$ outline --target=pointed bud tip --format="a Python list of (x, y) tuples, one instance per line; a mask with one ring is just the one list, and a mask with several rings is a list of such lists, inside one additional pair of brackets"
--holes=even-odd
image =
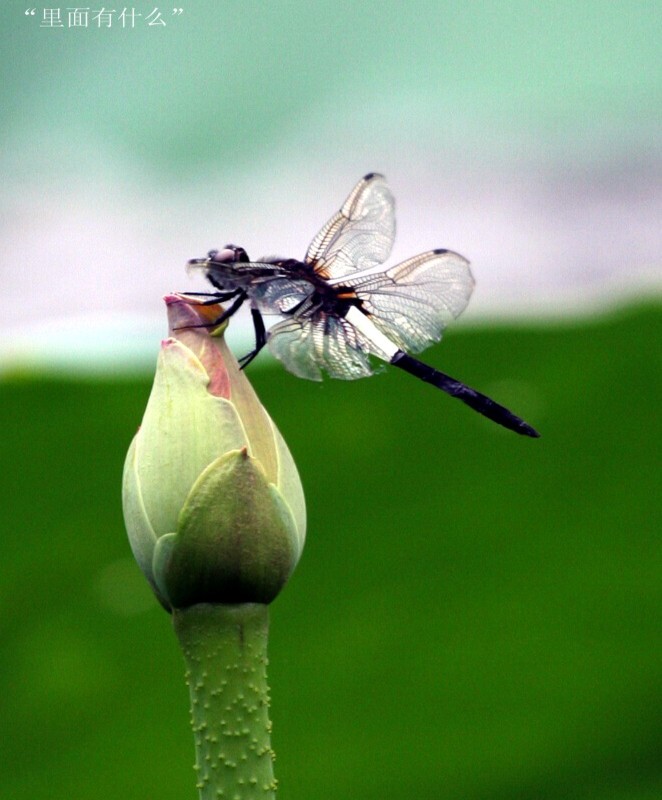
[(221, 324), (216, 328), (217, 323), (223, 312), (223, 307), (217, 303), (209, 303), (193, 296), (188, 296), (176, 294), (170, 294), (163, 297), (166, 307), (170, 332), (179, 338), (178, 332), (190, 329), (206, 336), (219, 335), (225, 330), (227, 323)]

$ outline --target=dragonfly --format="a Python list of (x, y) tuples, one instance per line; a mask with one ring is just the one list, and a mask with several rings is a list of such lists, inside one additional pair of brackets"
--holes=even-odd
[[(209, 327), (216, 327), (234, 315), (245, 302), (249, 304), (255, 333), (255, 348), (240, 360), (243, 369), (266, 346), (288, 371), (301, 378), (322, 381), (323, 372), (334, 378), (349, 380), (373, 375), (373, 357), (403, 370), (450, 395), (491, 420), (519, 434), (538, 438), (538, 432), (518, 416), (481, 393), (412, 356), (439, 340), (445, 327), (466, 308), (474, 286), (468, 260), (448, 249), (429, 250), (388, 268), (384, 264), (391, 252), (395, 236), (395, 201), (383, 175), (370, 172), (357, 183), (343, 204), (314, 237), (303, 260), (270, 256), (252, 262), (244, 248), (231, 244), (188, 262), (189, 268), (202, 271), (215, 291), (187, 293), (206, 296), (205, 303), (231, 303)], [(274, 314), (283, 318), (267, 330), (263, 317)]]

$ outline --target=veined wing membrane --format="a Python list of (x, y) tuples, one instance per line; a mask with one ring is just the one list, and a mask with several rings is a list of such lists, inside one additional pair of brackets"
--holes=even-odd
[(406, 352), (419, 352), (440, 339), (443, 328), (464, 310), (468, 303), (474, 284), (468, 261), (458, 254), (448, 250), (436, 250), (424, 253), (409, 259), (389, 269), (381, 271), (372, 270), (364, 275), (354, 275), (348, 282), (362, 301), (363, 309), (368, 312), (373, 323), (391, 340)]
[(382, 175), (371, 173), (360, 180), (339, 210), (326, 224), (313, 239), (306, 254), (305, 261), (313, 265), (316, 272), (326, 278), (336, 278), (383, 263), (390, 255), (395, 235), (394, 199)]
[(360, 332), (341, 317), (330, 315), (320, 311), (309, 317), (292, 317), (272, 327), (268, 334), (269, 349), (276, 358), (281, 361), (288, 371), (302, 378), (319, 381), (323, 379), (321, 369), (326, 371), (331, 378), (351, 380), (371, 375), (372, 371), (368, 357), (369, 343)]
[(311, 286), (308, 280), (297, 278), (292, 278), (286, 272), (262, 279), (257, 277), (251, 284), (251, 297), (254, 303), (265, 313), (274, 313), (285, 314), (290, 313), (294, 308), (302, 303), (311, 294)]

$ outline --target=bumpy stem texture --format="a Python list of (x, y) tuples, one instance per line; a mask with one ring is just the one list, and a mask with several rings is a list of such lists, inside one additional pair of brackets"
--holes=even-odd
[(197, 783), (200, 800), (265, 800), (275, 798), (276, 782), (273, 775), (273, 753), (270, 743), (269, 701), (267, 679), (268, 606), (259, 604), (225, 605), (198, 604), (173, 613), (174, 627), (182, 647), (187, 667), (186, 677), (191, 696), (191, 720), (195, 739)]

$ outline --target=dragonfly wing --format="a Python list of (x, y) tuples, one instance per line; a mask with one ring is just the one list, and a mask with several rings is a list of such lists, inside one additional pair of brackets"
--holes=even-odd
[(341, 209), (326, 224), (315, 237), (308, 248), (305, 261), (313, 265), (316, 272), (326, 278), (339, 277), (383, 263), (390, 255), (395, 235), (394, 199), (382, 175), (373, 172), (360, 180), (347, 198)]
[(459, 254), (445, 250), (434, 250), (413, 257), (387, 270), (372, 273), (349, 281), (373, 323), (391, 340), (406, 352), (419, 352), (440, 339), (443, 329), (464, 310), (468, 303), (474, 284), (468, 261)]
[(317, 311), (312, 317), (292, 317), (272, 327), (268, 334), (268, 345), (273, 355), (280, 360), (288, 371), (302, 378), (318, 381), (322, 380), (322, 369), (332, 378), (350, 380), (372, 375), (368, 355), (370, 344), (361, 333), (343, 318)]
[(290, 277), (284, 271), (283, 274), (255, 280), (250, 284), (250, 295), (253, 302), (263, 313), (270, 314), (276, 313), (281, 314), (287, 314), (303, 303), (313, 290), (310, 282), (304, 279)]

